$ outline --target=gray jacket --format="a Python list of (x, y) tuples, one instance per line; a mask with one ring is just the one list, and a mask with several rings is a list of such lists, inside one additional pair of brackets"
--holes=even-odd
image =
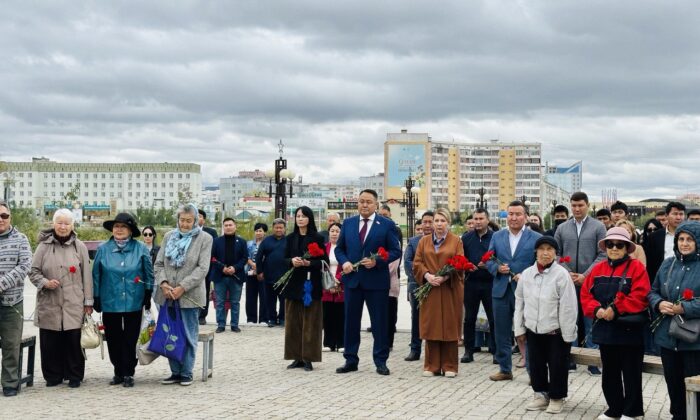
[(560, 249), (560, 256), (571, 256), (571, 262), (562, 265), (570, 271), (576, 273), (587, 275), (592, 269), (594, 265), (606, 258), (606, 253), (598, 248), (598, 242), (604, 239), (606, 234), (606, 227), (599, 221), (587, 216), (583, 223), (580, 235), (577, 232), (576, 223), (574, 217), (561, 224), (556, 230), (554, 237), (558, 244)]
[(211, 258), (212, 236), (203, 231), (193, 237), (185, 256), (185, 264), (181, 267), (177, 268), (170, 264), (170, 259), (165, 256), (168, 241), (174, 231), (169, 231), (164, 237), (154, 266), (155, 276), (155, 301), (159, 306), (165, 302), (165, 298), (159, 286), (163, 282), (168, 281), (172, 287), (182, 286), (185, 290), (184, 296), (179, 299), (180, 307), (185, 308), (204, 307), (206, 302), (205, 289), (205, 278), (209, 270)]

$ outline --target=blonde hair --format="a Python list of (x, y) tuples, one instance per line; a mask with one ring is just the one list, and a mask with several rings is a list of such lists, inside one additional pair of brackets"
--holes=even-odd
[(440, 215), (444, 217), (447, 220), (448, 224), (451, 224), (451, 216), (448, 210), (444, 208), (439, 208), (434, 211), (435, 216)]
[(73, 226), (74, 224), (74, 218), (73, 214), (70, 210), (65, 208), (61, 208), (56, 211), (53, 216), (52, 222), (55, 224), (59, 218), (63, 217), (68, 219), (70, 221), (70, 225)]
[(627, 229), (630, 233), (630, 238), (632, 242), (637, 243), (637, 234), (635, 225), (631, 222), (627, 220), (620, 220), (614, 225), (617, 227), (623, 227)]

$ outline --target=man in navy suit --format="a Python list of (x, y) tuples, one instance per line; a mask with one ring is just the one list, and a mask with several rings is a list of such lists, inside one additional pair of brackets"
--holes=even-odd
[[(335, 253), (338, 263), (342, 267), (345, 292), (345, 334), (344, 338), (345, 348), (344, 355), (346, 363), (335, 371), (339, 373), (346, 373), (358, 370), (358, 355), (363, 305), (366, 301), (370, 317), (374, 342), (373, 357), (377, 373), (388, 376), (390, 372), (386, 365), (389, 353), (387, 326), (387, 315), (388, 295), (390, 284), (389, 263), (400, 258), (401, 250), (394, 222), (377, 214), (378, 197), (376, 191), (369, 189), (361, 191), (358, 201), (359, 216), (354, 216), (345, 220), (336, 246)], [(370, 254), (375, 253), (382, 246), (389, 254), (388, 260), (369, 258)], [(353, 272), (353, 265), (356, 261), (360, 263), (358, 270)]]
[(525, 225), (527, 218), (527, 212), (523, 203), (519, 201), (512, 201), (507, 208), (507, 219), (508, 229), (503, 229), (494, 233), (489, 246), (501, 264), (497, 264), (493, 259), (487, 262), (487, 270), (494, 276), (492, 294), (496, 352), (495, 358), (499, 365), (501, 371), (488, 377), (493, 381), (512, 380), (512, 358), (511, 340), (513, 328), (513, 318), (515, 299), (514, 294), (520, 273), (534, 263), (535, 259), (534, 244), (541, 235), (529, 229)]
[(210, 275), (214, 285), (216, 297), (216, 305), (217, 333), (224, 332), (226, 323), (226, 313), (225, 303), (228, 292), (231, 305), (231, 331), (240, 332), (239, 323), (240, 301), (242, 287), (245, 277), (244, 267), (248, 259), (247, 245), (245, 240), (236, 235), (236, 224), (233, 218), (225, 218), (223, 222), (223, 235), (213, 240), (212, 249), (212, 261), (210, 265)]

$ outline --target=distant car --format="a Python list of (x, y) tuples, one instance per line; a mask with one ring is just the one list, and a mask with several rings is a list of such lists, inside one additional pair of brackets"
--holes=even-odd
[(90, 260), (94, 260), (97, 250), (97, 248), (105, 242), (106, 241), (100, 240), (93, 240), (89, 241), (83, 241), (83, 242), (86, 246), (88, 250)]

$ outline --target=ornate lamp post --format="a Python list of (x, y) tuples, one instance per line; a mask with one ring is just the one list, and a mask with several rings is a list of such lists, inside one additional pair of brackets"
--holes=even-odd
[(275, 201), (275, 218), (281, 218), (286, 220), (287, 206), (287, 184), (289, 184), (289, 197), (293, 198), (293, 187), (292, 180), (294, 177), (294, 173), (287, 169), (287, 160), (283, 158), (283, 144), (281, 139), (278, 145), (280, 154), (279, 158), (275, 160), (275, 167), (274, 172), (271, 171), (265, 172), (269, 180), (269, 189), (268, 194), (271, 199), (273, 195), (273, 188), (272, 183), (274, 178), (274, 183), (275, 187), (274, 191)]
[(520, 198), (520, 201), (524, 204), (525, 208), (525, 210), (529, 215), (529, 210), (531, 203), (526, 195), (522, 195)]
[(409, 172), (409, 177), (405, 180), (405, 185), (400, 189), (404, 196), (403, 204), (406, 206), (407, 220), (407, 230), (409, 239), (414, 236), (415, 211), (418, 205), (418, 199), (417, 195), (420, 191), (420, 187), (415, 185), (415, 181)]
[(489, 196), (488, 195), (483, 187), (481, 187), (477, 190), (477, 195), (478, 193), (479, 197), (476, 201), (476, 208), (479, 209), (487, 209), (488, 205), (488, 200)]
[(557, 205), (557, 200), (553, 200), (551, 201), (550, 210), (550, 220), (549, 227), (551, 230), (554, 224), (554, 212)]

